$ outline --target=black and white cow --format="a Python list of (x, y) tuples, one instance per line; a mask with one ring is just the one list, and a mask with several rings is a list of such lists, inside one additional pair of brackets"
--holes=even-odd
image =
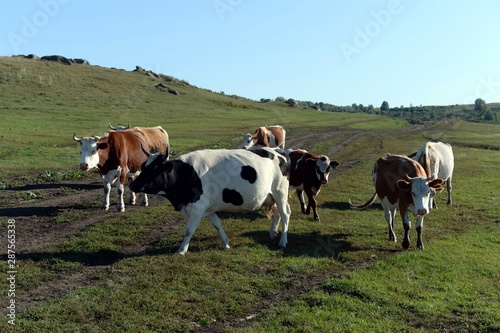
[(228, 211), (232, 212), (251, 211), (266, 207), (274, 212), (270, 230), (271, 239), (277, 238), (279, 221), (282, 220), (282, 231), (279, 246), (284, 248), (287, 244), (287, 235), (289, 219), (291, 211), (287, 201), (289, 184), (286, 176), (289, 165), (287, 158), (271, 149), (258, 147), (247, 150), (242, 149), (230, 150), (201, 150), (182, 155), (177, 159), (168, 161), (164, 155), (144, 153), (148, 155), (148, 161), (143, 165), (141, 174), (129, 185), (131, 190), (164, 196), (169, 200), (175, 209), (188, 219), (184, 240), (176, 253), (186, 254), (190, 240), (202, 218), (207, 217), (218, 231), (222, 241), (222, 249), (229, 249), (229, 241), (216, 214), (217, 211)]

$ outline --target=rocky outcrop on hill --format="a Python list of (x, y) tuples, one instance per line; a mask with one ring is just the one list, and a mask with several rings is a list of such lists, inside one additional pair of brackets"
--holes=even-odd
[(50, 61), (59, 62), (67, 65), (76, 64), (86, 65), (90, 65), (89, 61), (79, 58), (67, 58), (63, 56), (57, 55), (42, 56), (41, 58), (33, 54), (29, 54), (27, 55), (19, 55), (16, 57), (22, 57), (28, 59)]
[(285, 102), (287, 104), (291, 107), (299, 107), (299, 106), (298, 102), (294, 99), (291, 98), (289, 99)]
[(154, 87), (161, 90), (165, 90), (172, 94), (177, 95), (179, 95), (179, 93), (178, 91), (174, 89), (169, 87), (162, 83), (160, 83), (158, 84)]

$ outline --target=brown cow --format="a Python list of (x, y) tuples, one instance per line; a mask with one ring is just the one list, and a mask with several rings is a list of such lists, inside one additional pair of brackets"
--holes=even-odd
[(351, 202), (351, 207), (358, 209), (363, 209), (371, 205), (378, 196), (380, 199), (388, 226), (389, 234), (389, 240), (396, 242), (396, 237), (393, 225), (397, 209), (399, 208), (405, 232), (402, 247), (407, 249), (410, 243), (409, 236), (409, 231), (411, 224), (410, 220), (408, 216), (408, 211), (412, 212), (417, 218), (416, 224), (417, 236), (417, 247), (423, 250), (422, 231), (424, 216), (428, 214), (430, 209), (429, 204), (431, 198), (435, 195), (436, 191), (442, 191), (443, 180), (439, 178), (428, 177), (425, 171), (419, 163), (405, 156), (395, 155), (388, 154), (378, 159), (373, 168), (373, 182), (375, 186), (375, 192), (371, 198), (363, 204), (354, 206)]
[(146, 138), (148, 144), (145, 147), (149, 153), (159, 153), (163, 155), (168, 155), (170, 151), (169, 141), (169, 137), (167, 132), (160, 126), (152, 127), (138, 127), (130, 128), (130, 121), (127, 126), (120, 126), (114, 127), (109, 124), (109, 126), (113, 131), (134, 130), (142, 131)]
[(253, 146), (257, 146), (270, 147), (272, 148), (277, 147), (284, 149), (285, 145), (286, 132), (282, 126), (276, 125), (274, 126), (266, 126), (260, 127), (252, 134), (246, 134), (244, 138), (243, 148), (248, 149)]
[[(81, 143), (80, 152), (81, 155), (80, 168), (83, 172), (97, 167), (104, 181), (104, 188), (105, 196), (103, 204), (103, 209), (108, 210), (110, 205), (109, 199), (110, 195), (111, 185), (118, 178), (117, 192), (119, 197), (117, 210), (122, 212), (126, 211), (123, 199), (124, 185), (127, 178), (131, 178), (140, 174), (142, 164), (148, 159), (140, 147), (148, 145), (144, 132), (132, 129), (124, 131), (112, 131), (101, 137), (94, 136), (78, 138), (74, 134), (73, 139)], [(135, 204), (135, 195), (132, 191), (130, 203)], [(143, 205), (148, 206), (147, 197), (144, 193), (143, 200)]]
[[(320, 191), (321, 186), (328, 183), (328, 178), (330, 170), (336, 168), (340, 164), (336, 161), (332, 161), (325, 155), (318, 156), (310, 153), (304, 150), (288, 150), (287, 154), (290, 158), (290, 172), (289, 181), (291, 190), (295, 189), (301, 205), (301, 209), (303, 213), (309, 215), (311, 207), (312, 209), (315, 222), (320, 220), (320, 219), (317, 213), (317, 203), (316, 196)], [(308, 198), (308, 205), (306, 206), (303, 195), (304, 190)]]

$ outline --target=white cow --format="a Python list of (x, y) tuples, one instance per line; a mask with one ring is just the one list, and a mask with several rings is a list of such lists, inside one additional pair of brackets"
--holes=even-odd
[[(450, 144), (439, 142), (428, 142), (415, 153), (409, 156), (420, 163), (429, 177), (433, 176), (442, 179), (446, 182), (447, 192), (447, 204), (452, 204), (451, 191), (452, 193), (452, 178), (454, 167), (454, 157), (452, 148)], [(435, 201), (433, 200), (433, 207), (437, 208)]]
[(234, 150), (205, 150), (195, 151), (181, 156), (174, 160), (167, 160), (165, 155), (148, 154), (148, 160), (143, 167), (141, 173), (129, 186), (130, 190), (165, 196), (169, 200), (175, 209), (188, 219), (184, 240), (176, 253), (183, 254), (187, 252), (190, 240), (202, 218), (207, 217), (218, 231), (222, 241), (222, 249), (229, 249), (229, 241), (223, 229), (216, 212), (221, 211), (229, 211), (236, 212), (257, 210), (264, 206), (273, 211), (274, 215), (270, 230), (271, 239), (278, 238), (278, 224), (282, 220), (282, 232), (278, 246), (285, 247), (287, 243), (287, 235), (290, 212), (288, 201), (288, 180), (286, 176), (289, 166), (287, 158), (271, 149), (256, 147), (249, 150), (240, 149)]

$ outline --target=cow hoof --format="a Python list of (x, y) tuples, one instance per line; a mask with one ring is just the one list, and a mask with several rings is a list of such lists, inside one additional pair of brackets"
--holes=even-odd
[(109, 210), (109, 206), (104, 206), (101, 208), (105, 211), (108, 211)]
[(424, 246), (423, 243), (418, 243), (417, 246), (418, 249), (424, 250)]
[(320, 218), (319, 217), (315, 217), (313, 221), (316, 222), (320, 222)]
[(225, 244), (222, 245), (222, 250), (226, 250), (231, 248), (230, 247), (228, 244), (223, 245)]
[(409, 241), (405, 240), (402, 242), (402, 246), (404, 249), (408, 249), (410, 244)]
[(144, 207), (148, 207), (149, 206), (148, 202), (145, 202), (142, 204)]
[(118, 207), (117, 210), (119, 212), (125, 212), (125, 207)]

